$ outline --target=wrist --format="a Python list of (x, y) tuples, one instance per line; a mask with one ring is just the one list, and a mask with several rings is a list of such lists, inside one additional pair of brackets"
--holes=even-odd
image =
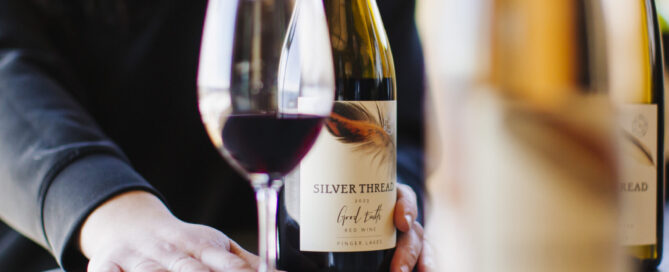
[(145, 223), (158, 222), (167, 218), (173, 218), (170, 212), (158, 197), (146, 191), (129, 191), (116, 196), (106, 201), (91, 212), (82, 225), (79, 234), (79, 246), (82, 253), (88, 258), (104, 244), (112, 239), (118, 238), (121, 233), (127, 230), (132, 230), (135, 225), (141, 225)]

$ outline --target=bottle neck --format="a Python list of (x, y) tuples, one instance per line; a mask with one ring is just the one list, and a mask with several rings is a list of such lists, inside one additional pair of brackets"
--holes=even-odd
[(333, 54), (333, 60), (335, 64), (335, 74), (337, 78), (364, 78), (368, 79), (385, 78), (394, 78), (394, 69), (389, 45), (376, 3), (371, 0), (324, 0), (325, 10), (329, 28)]

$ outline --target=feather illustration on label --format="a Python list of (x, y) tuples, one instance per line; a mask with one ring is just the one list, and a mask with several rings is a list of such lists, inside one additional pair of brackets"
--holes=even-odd
[(653, 166), (654, 164), (653, 158), (650, 149), (644, 145), (639, 139), (627, 131), (623, 130), (622, 134), (626, 140), (627, 145), (625, 145), (627, 151), (630, 156), (635, 158), (641, 163)]
[(388, 119), (381, 110), (378, 104), (376, 106), (376, 117), (365, 108), (358, 104), (348, 103), (335, 103), (330, 117), (326, 122), (326, 127), (330, 133), (334, 136), (341, 142), (356, 145), (355, 150), (365, 152), (372, 156), (373, 160), (378, 160), (379, 165), (386, 163), (390, 160), (395, 162), (395, 148)]

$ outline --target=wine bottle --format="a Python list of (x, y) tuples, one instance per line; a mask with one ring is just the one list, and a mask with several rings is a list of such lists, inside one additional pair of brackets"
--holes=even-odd
[[(460, 88), (453, 116), (460, 120), (450, 129), (457, 148), (452, 148), (458, 166), (454, 175), (456, 192), (441, 193), (438, 197), (452, 199), (454, 209), (452, 219), (462, 225), (463, 231), (457, 234), (465, 240), (458, 244), (440, 243), (442, 255), (438, 259), (446, 259), (448, 253), (459, 254), (465, 259), (462, 271), (553, 271), (558, 272), (625, 271), (618, 255), (618, 193), (610, 101), (606, 91), (607, 76), (604, 32), (600, 1), (567, 0), (563, 1), (495, 0), (485, 2), (479, 17), (485, 22), (480, 29), (470, 29), (466, 32), (482, 33), (476, 56), (470, 60), (480, 66), (465, 84), (451, 87)], [(439, 229), (431, 225), (427, 229), (433, 238)], [(431, 217), (431, 222), (445, 222), (446, 217)], [(442, 41), (459, 42), (458, 37), (447, 37)], [(454, 223), (442, 224), (444, 230)], [(449, 271), (448, 266), (438, 271)], [(438, 62), (450, 60), (442, 57)], [(471, 27), (466, 23), (459, 27)], [(462, 30), (452, 33), (467, 33)]]
[(386, 34), (375, 1), (361, 0), (324, 0), (324, 7), (329, 30), (335, 74), (335, 101), (332, 114), (325, 122), (325, 127), (311, 150), (291, 176), (287, 177), (279, 202), (279, 249), (278, 268), (290, 271), (388, 271), (396, 243), (396, 230), (392, 221), (396, 197), (396, 86), (393, 59)]
[[(611, 86), (611, 95), (619, 114), (620, 140), (620, 162), (621, 228), (622, 234), (621, 241), (629, 255), (635, 258), (644, 269), (653, 269), (659, 265), (662, 253), (663, 231), (664, 183), (664, 149), (663, 145), (664, 133), (664, 89), (662, 52), (658, 20), (653, 0), (629, 1), (635, 7), (624, 9), (628, 17), (618, 17), (614, 20), (625, 20), (628, 28), (612, 25), (612, 42), (625, 49), (615, 51), (616, 47), (609, 53), (628, 57), (624, 65), (612, 64), (612, 68), (620, 67), (626, 75), (623, 80), (613, 78)], [(625, 1), (608, 4), (622, 6)]]

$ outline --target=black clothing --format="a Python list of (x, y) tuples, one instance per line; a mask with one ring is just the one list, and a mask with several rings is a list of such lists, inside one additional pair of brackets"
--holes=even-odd
[[(211, 144), (201, 122), (197, 108), (195, 79), (206, 0), (130, 1), (99, 0), (94, 1), (0, 0), (0, 219), (46, 249), (67, 269), (83, 269), (86, 260), (78, 251), (76, 234), (83, 220), (101, 202), (124, 191), (138, 189), (160, 194), (175, 215), (183, 220), (213, 226), (226, 233), (242, 228), (255, 228), (256, 212), (252, 188), (226, 164)], [(385, 0), (378, 2), (389, 36), (397, 67), (399, 139), (398, 174), (401, 181), (413, 185), (419, 196), (422, 191), (422, 118), (423, 70), (422, 55), (413, 19), (414, 1)], [(0, 223), (0, 271), (30, 271), (44, 268), (39, 261), (44, 254)], [(20, 259), (15, 254), (33, 252)]]

